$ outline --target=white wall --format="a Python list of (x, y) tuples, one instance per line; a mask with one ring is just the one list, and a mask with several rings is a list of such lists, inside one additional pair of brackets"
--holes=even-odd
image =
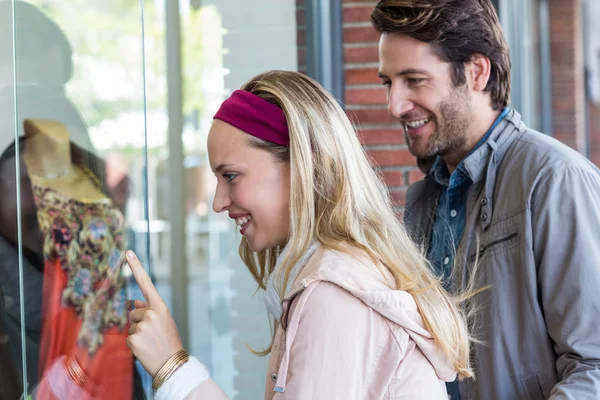
[(224, 57), (224, 65), (230, 72), (225, 79), (226, 89), (235, 90), (254, 75), (272, 69), (297, 70), (296, 23), (296, 5), (294, 0), (209, 0), (202, 4), (214, 3), (222, 13), (223, 26), (227, 31), (223, 38), (223, 45), (227, 52)]

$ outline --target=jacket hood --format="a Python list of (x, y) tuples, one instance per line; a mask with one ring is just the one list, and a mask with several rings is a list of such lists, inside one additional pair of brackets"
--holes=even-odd
[(455, 380), (457, 373), (449, 359), (437, 346), (431, 334), (426, 327), (412, 295), (405, 291), (392, 289), (394, 281), (390, 273), (382, 268), (378, 268), (372, 260), (358, 250), (351, 249), (347, 252), (326, 249), (321, 246), (308, 261), (295, 281), (288, 299), (314, 282), (319, 281), (325, 281), (336, 284), (358, 298), (365, 304), (393, 323), (404, 329), (428, 359), (434, 368), (439, 379), (448, 382)]

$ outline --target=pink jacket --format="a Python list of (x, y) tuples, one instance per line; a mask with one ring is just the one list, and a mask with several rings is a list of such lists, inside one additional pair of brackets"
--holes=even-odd
[[(447, 399), (444, 381), (453, 381), (456, 373), (444, 354), (438, 351), (417, 310), (416, 303), (409, 293), (389, 288), (382, 273), (374, 263), (357, 251), (353, 251), (351, 255), (320, 247), (301, 270), (284, 302), (284, 312), (281, 325), (276, 334), (269, 362), (264, 399), (442, 399)], [(158, 390), (157, 399), (177, 398), (174, 391), (168, 389), (183, 385), (190, 386), (194, 380), (199, 383), (191, 392), (181, 393), (179, 398), (196, 399), (226, 399), (225, 395), (212, 380), (188, 367), (187, 372), (181, 368), (167, 382), (169, 388)]]

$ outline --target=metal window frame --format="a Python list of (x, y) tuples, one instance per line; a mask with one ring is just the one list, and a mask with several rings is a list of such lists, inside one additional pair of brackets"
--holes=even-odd
[(543, 133), (553, 137), (552, 101), (552, 77), (551, 54), (551, 32), (550, 9), (549, 0), (539, 0), (540, 41), (541, 71), (541, 82), (540, 80), (541, 90), (542, 120)]
[[(530, 120), (533, 103), (532, 95), (540, 95), (541, 118), (540, 122), (541, 130), (546, 134), (552, 136), (553, 132), (552, 107), (552, 78), (550, 32), (550, 13), (548, 0), (497, 0), (493, 2), (497, 9), (507, 40), (511, 44), (512, 78), (512, 85), (511, 98), (513, 106), (521, 113), (525, 121)], [(539, 20), (539, 34), (540, 42), (539, 46), (540, 60), (539, 83), (540, 90), (538, 94), (531, 94), (526, 84), (531, 79), (537, 78), (527, 54), (520, 51), (520, 47), (516, 45), (528, 27), (532, 1), (539, 1), (539, 12), (537, 16)]]
[(167, 74), (168, 118), (168, 147), (169, 151), (168, 164), (168, 175), (170, 183), (169, 225), (170, 245), (170, 281), (172, 306), (171, 311), (179, 331), (183, 346), (189, 349), (188, 292), (188, 269), (186, 253), (186, 221), (182, 206), (184, 202), (184, 169), (183, 165), (184, 153), (182, 135), (184, 125), (183, 108), (183, 93), (180, 14), (179, 1), (165, 1)]
[(305, 11), (306, 39), (306, 71), (308, 75), (317, 81), (328, 90), (343, 104), (345, 84), (343, 53), (343, 7), (342, 0), (305, 0), (304, 7)]

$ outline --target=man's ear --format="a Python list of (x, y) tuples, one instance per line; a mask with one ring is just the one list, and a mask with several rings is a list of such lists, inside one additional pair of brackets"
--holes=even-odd
[(467, 81), (473, 90), (482, 92), (485, 90), (491, 74), (491, 62), (488, 58), (480, 54), (474, 54), (472, 57), (470, 62), (466, 64), (465, 72)]

